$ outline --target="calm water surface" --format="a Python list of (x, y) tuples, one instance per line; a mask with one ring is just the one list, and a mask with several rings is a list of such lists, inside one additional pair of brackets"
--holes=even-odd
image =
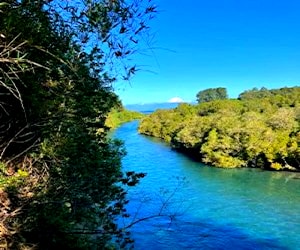
[(139, 219), (153, 216), (154, 218), (137, 223), (132, 228), (132, 236), (135, 241), (135, 249), (300, 249), (300, 175), (295, 173), (277, 172), (268, 172), (252, 169), (236, 169), (230, 170), (214, 168), (195, 162), (187, 157), (171, 149), (161, 141), (137, 134), (138, 122), (132, 122), (124, 125), (114, 132), (114, 137), (125, 141), (127, 155), (123, 161), (124, 169), (148, 173), (138, 186), (129, 190), (129, 200), (128, 209), (132, 216), (131, 220), (123, 222), (126, 224)]

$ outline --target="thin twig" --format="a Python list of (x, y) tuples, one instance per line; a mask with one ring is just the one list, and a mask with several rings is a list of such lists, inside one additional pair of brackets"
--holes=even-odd
[(27, 152), (32, 148), (36, 146), (40, 139), (38, 138), (35, 142), (20, 153), (15, 156), (6, 162), (6, 164), (10, 163), (11, 162), (22, 155)]
[(5, 152), (11, 143), (17, 138), (19, 134), (23, 132), (27, 127), (28, 129), (28, 125), (26, 125), (26, 126), (21, 129), (21, 130), (16, 133), (18, 134), (14, 134), (16, 135), (10, 139), (6, 146), (2, 151), (0, 156), (0, 160), (2, 159)]

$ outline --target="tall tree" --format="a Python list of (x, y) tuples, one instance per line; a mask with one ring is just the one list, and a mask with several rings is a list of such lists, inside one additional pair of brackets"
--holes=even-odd
[(127, 216), (124, 205), (127, 201), (124, 185), (134, 185), (143, 174), (128, 173), (123, 174), (121, 170), (121, 158), (124, 153), (121, 143), (111, 141), (106, 137), (105, 118), (111, 107), (117, 103), (117, 99), (111, 88), (111, 83), (119, 77), (127, 79), (135, 73), (137, 66), (128, 64), (126, 60), (137, 48), (140, 35), (149, 28), (145, 25), (156, 10), (150, 1), (109, 1), (93, 0), (71, 1), (17, 1), (9, 0), (0, 4), (0, 146), (0, 247), (7, 249), (37, 248), (42, 249), (73, 249), (108, 248), (114, 243), (122, 246), (131, 241), (127, 233), (117, 226), (116, 217)]
[(220, 88), (211, 88), (203, 90), (198, 92), (196, 96), (197, 98), (197, 102), (200, 103), (207, 102), (215, 100), (227, 99), (228, 97), (226, 88), (218, 87)]

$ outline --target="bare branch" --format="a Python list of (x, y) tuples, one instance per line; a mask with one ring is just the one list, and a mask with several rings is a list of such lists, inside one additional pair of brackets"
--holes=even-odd
[(16, 133), (14, 137), (10, 139), (6, 146), (2, 151), (0, 155), (0, 160), (2, 159), (5, 152), (10, 145), (27, 127), (28, 129), (28, 125), (26, 125), (26, 126), (22, 128), (19, 132)]
[[(24, 63), (46, 69), (46, 70), (50, 70), (51, 69), (40, 64), (27, 59), (21, 58), (0, 58), (0, 63), (8, 63), (17, 64)], [(30, 70), (32, 70), (31, 68)]]
[(40, 140), (40, 138), (37, 139), (37, 140), (24, 150), (20, 153), (12, 158), (5, 163), (9, 163), (13, 161), (17, 158), (24, 154), (37, 145)]

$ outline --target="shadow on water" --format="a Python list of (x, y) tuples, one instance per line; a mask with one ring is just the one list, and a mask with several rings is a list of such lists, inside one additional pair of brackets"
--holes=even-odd
[(280, 240), (271, 236), (263, 238), (257, 237), (253, 237), (239, 229), (231, 225), (221, 225), (214, 222), (201, 222), (196, 223), (193, 221), (183, 221), (176, 219), (170, 223), (170, 221), (158, 219), (160, 220), (150, 222), (153, 226), (149, 227), (149, 221), (144, 228), (143, 223), (136, 226), (133, 230), (133, 235), (136, 241), (135, 248), (140, 249), (207, 249), (261, 249), (259, 250), (274, 249), (286, 250), (290, 248), (281, 245)]

